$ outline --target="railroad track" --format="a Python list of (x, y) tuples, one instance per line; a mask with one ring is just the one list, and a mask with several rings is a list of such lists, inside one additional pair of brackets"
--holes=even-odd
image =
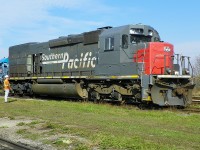
[(35, 148), (29, 147), (18, 143), (7, 140), (3, 138), (0, 138), (0, 150), (37, 150)]
[(200, 96), (192, 96), (192, 99), (196, 100), (200, 100)]
[(200, 104), (200, 100), (192, 100), (192, 104)]
[(192, 99), (192, 103), (195, 104), (200, 104), (200, 96), (193, 96)]
[(187, 109), (183, 109), (180, 111), (191, 113), (200, 113), (200, 109), (195, 108), (197, 109), (194, 108), (190, 108), (192, 109), (188, 108), (190, 109), (185, 108)]

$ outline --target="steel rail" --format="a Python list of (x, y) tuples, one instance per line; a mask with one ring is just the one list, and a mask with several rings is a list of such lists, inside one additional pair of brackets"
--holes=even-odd
[(35, 148), (29, 147), (18, 143), (14, 142), (11, 141), (0, 137), (0, 145), (2, 145), (4, 147), (8, 148), (12, 150), (12, 149), (15, 150), (37, 150)]
[(200, 109), (183, 109), (180, 111), (191, 113), (200, 113)]

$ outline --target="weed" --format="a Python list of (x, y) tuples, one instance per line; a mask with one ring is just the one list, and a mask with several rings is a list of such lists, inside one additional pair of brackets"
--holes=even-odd
[(28, 126), (32, 128), (36, 127), (34, 126), (41, 123), (40, 121), (33, 121), (29, 123), (27, 123), (27, 127)]
[(8, 126), (0, 126), (0, 128), (8, 128)]
[(27, 124), (29, 125), (35, 125), (41, 123), (40, 121), (33, 121), (29, 123)]
[(27, 129), (20, 129), (15, 133), (22, 135), (26, 134), (27, 133)]
[(21, 122), (16, 125), (18, 126), (23, 126), (27, 124), (23, 122), (22, 122)]
[(50, 122), (48, 122), (42, 126), (47, 129), (55, 129), (59, 126), (55, 124)]
[(15, 117), (13, 116), (9, 116), (7, 117), (11, 120), (15, 120)]

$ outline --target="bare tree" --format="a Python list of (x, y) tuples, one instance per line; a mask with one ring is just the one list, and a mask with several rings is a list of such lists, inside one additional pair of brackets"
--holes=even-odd
[(199, 90), (200, 86), (200, 55), (199, 55), (197, 56), (196, 57), (194, 63), (194, 71), (195, 79), (196, 89)]
[(194, 69), (194, 73), (196, 77), (200, 77), (200, 55), (196, 57), (195, 60)]

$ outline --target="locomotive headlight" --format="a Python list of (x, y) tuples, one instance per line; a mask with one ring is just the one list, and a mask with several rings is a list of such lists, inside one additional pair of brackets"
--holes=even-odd
[(166, 70), (167, 74), (171, 74), (171, 69), (170, 68), (166, 68)]
[(187, 75), (191, 74), (190, 73), (188, 69), (185, 69), (185, 74)]
[(179, 75), (179, 72), (177, 71), (174, 72), (175, 75)]
[(153, 36), (153, 31), (151, 30), (149, 30), (148, 33), (149, 36)]

